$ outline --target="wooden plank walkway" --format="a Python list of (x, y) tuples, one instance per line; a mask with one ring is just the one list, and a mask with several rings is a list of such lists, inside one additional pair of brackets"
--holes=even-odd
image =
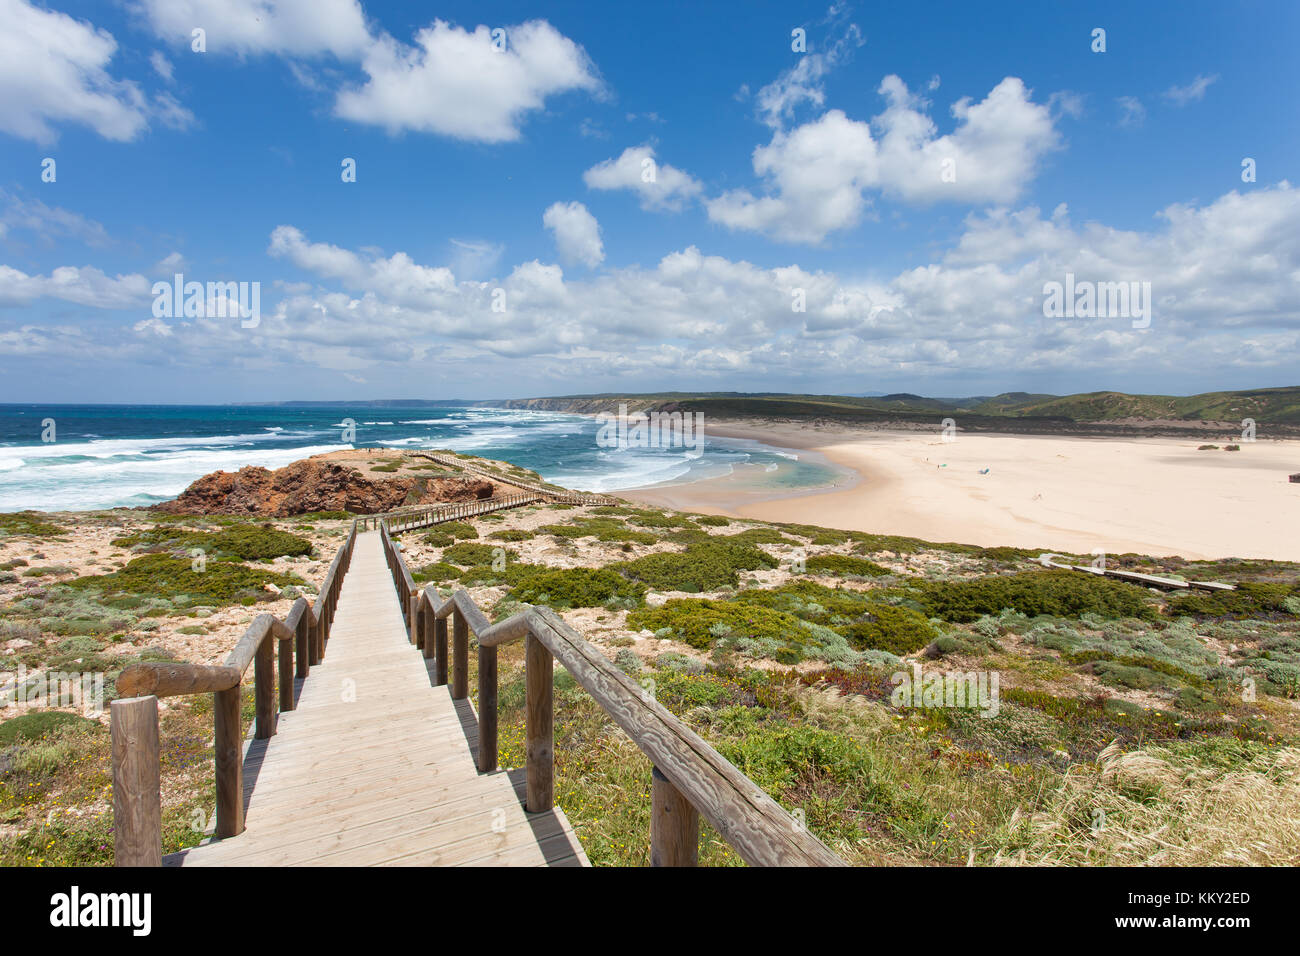
[(587, 865), (587, 858), (561, 809), (531, 815), (523, 812), (523, 771), (479, 774), (475, 765), (476, 721), (469, 701), (452, 701), (449, 686), (431, 686), (431, 665), (408, 640), (391, 575), (385, 562), (379, 532), (359, 533), (351, 566), (345, 577), (324, 661), (303, 681), (296, 710), (279, 715), (276, 735), (265, 741), (248, 741), (244, 766), (246, 829), (244, 834), (164, 857), (164, 866), (305, 865)]

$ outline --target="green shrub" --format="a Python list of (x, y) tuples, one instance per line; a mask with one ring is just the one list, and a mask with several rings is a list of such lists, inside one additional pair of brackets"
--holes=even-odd
[[(464, 567), (468, 567), (482, 564), (491, 565), (495, 559), (499, 547), (484, 543), (466, 542), (461, 542), (445, 549), (442, 554), (442, 561)], [(507, 560), (518, 558), (514, 552), (504, 549), (499, 549), (506, 551)]]
[(643, 665), (638, 655), (634, 652), (627, 648), (621, 648), (615, 653), (614, 663), (618, 668), (626, 673), (634, 675), (638, 673), (643, 669)]
[(490, 539), (503, 541), (514, 542), (529, 540), (535, 537), (535, 532), (523, 529), (504, 529), (492, 532), (487, 537)]
[(882, 650), (900, 656), (914, 652), (926, 646), (939, 635), (923, 615), (909, 608), (881, 604), (872, 606), (865, 616), (848, 626), (846, 636), (855, 648)]
[(437, 532), (448, 535), (457, 540), (473, 540), (479, 538), (478, 528), (467, 522), (453, 521), (443, 523), (435, 526)]
[(229, 562), (208, 561), (203, 572), (195, 572), (189, 558), (177, 558), (167, 554), (150, 554), (133, 559), (124, 568), (108, 574), (84, 576), (66, 582), (63, 587), (81, 590), (93, 590), (104, 596), (125, 594), (167, 598), (181, 604), (218, 606), (244, 601), (251, 603), (265, 592), (264, 585), (270, 583), (279, 587), (304, 583), (296, 576)]
[(730, 601), (699, 599), (671, 599), (661, 607), (634, 611), (628, 615), (627, 626), (632, 629), (648, 629), (654, 631), (664, 628), (671, 628), (676, 639), (693, 647), (704, 649), (710, 648), (721, 638), (761, 640), (771, 640), (782, 646), (792, 643), (802, 643), (805, 632), (797, 618), (787, 613)]
[(225, 529), (211, 536), (211, 553), (230, 554), (244, 560), (269, 559), (282, 556), (306, 556), (312, 553), (312, 544), (308, 539), (278, 530), (269, 524), (261, 526)]
[(692, 520), (683, 515), (673, 514), (665, 514), (654, 511), (641, 511), (631, 510), (627, 518), (629, 523), (644, 527), (668, 529), (693, 527)]
[(435, 547), (447, 547), (453, 545), (456, 539), (452, 535), (434, 531), (425, 534), (421, 536), (421, 541), (426, 544)]
[(735, 586), (739, 580), (738, 571), (776, 567), (778, 561), (752, 545), (712, 540), (688, 545), (684, 551), (653, 554), (611, 566), (630, 579), (639, 581), (656, 590), (675, 590), (693, 592), (711, 591), (726, 585)]
[(711, 526), (718, 527), (727, 526), (731, 523), (729, 519), (725, 517), (716, 515), (698, 515), (693, 517), (693, 521), (697, 524), (703, 526)]
[(444, 562), (434, 562), (412, 572), (412, 578), (417, 583), (422, 583), (430, 581), (438, 582), (458, 579), (463, 573), (461, 569), (451, 564)]
[(42, 711), (29, 713), (0, 722), (0, 746), (10, 746), (22, 741), (35, 741), (65, 727), (71, 727), (91, 729), (100, 727), (97, 722), (71, 713), (60, 711)]
[(786, 534), (805, 538), (815, 545), (837, 545), (845, 543), (851, 539), (852, 533), (837, 529), (830, 529), (812, 525), (796, 523), (779, 523), (775, 527)]
[(0, 533), (9, 536), (50, 537), (58, 536), (66, 533), (66, 529), (47, 521), (41, 513), (28, 510), (10, 513), (0, 513)]
[(839, 554), (823, 554), (809, 557), (804, 564), (808, 573), (841, 576), (879, 576), (889, 574), (889, 570), (867, 559)]
[(1143, 589), (1130, 584), (1072, 572), (1041, 570), (955, 581), (922, 581), (915, 584), (921, 604), (930, 616), (953, 622), (966, 623), (976, 621), (983, 615), (997, 615), (1004, 609), (1011, 609), (1027, 615), (1048, 615), (1071, 618), (1090, 612), (1105, 618), (1136, 618), (1153, 621), (1158, 615)]
[(1171, 596), (1168, 606), (1171, 615), (1190, 615), (1197, 618), (1254, 619), (1266, 620), (1282, 618), (1294, 619), (1296, 615), (1288, 600), (1300, 597), (1300, 585), (1275, 583), (1242, 582), (1232, 591), (1209, 591), (1192, 590)]
[(644, 601), (645, 585), (630, 581), (611, 570), (602, 568), (551, 568), (529, 565), (517, 565), (506, 578), (512, 581), (511, 599), (522, 603), (543, 604), (559, 609), (583, 607), (618, 606), (623, 607), (638, 606)]
[(581, 518), (570, 524), (551, 524), (542, 526), (537, 529), (537, 534), (548, 534), (570, 540), (592, 536), (603, 542), (654, 544), (659, 540), (657, 536), (649, 532), (639, 531), (629, 528), (620, 520), (606, 517)]
[(33, 577), (56, 576), (71, 573), (75, 570), (67, 566), (59, 565), (52, 566), (30, 567), (22, 573), (22, 577)]
[(732, 535), (718, 536), (718, 540), (755, 545), (760, 544), (776, 544), (789, 543), (794, 540), (771, 527), (751, 527)]
[(215, 533), (188, 530), (161, 525), (115, 539), (111, 543), (119, 547), (149, 547), (171, 551), (200, 549), (210, 556), (219, 557), (229, 556), (243, 560), (261, 560), (284, 556), (303, 556), (312, 553), (312, 545), (308, 539), (280, 530), (268, 523), (225, 528)]

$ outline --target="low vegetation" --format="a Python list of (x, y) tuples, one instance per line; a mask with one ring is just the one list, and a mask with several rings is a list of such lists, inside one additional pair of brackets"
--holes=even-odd
[[(432, 527), (403, 537), (412, 574), (420, 586), (465, 587), (496, 620), (529, 603), (554, 607), (637, 681), (850, 862), (864, 864), (1300, 865), (1300, 564), (1250, 560), (1198, 561), (1140, 555), (1109, 556), (1115, 565), (1162, 575), (1233, 583), (1237, 590), (1169, 592), (1032, 564), (1041, 549), (1000, 548), (617, 506), (589, 508), (536, 506)], [(111, 677), (134, 660), (165, 660), (173, 653), (145, 636), (157, 631), (204, 640), (211, 610), (268, 600), (280, 589), (303, 588), (298, 561), (328, 559), (339, 532), (235, 518), (176, 518), (126, 523), (94, 565), (36, 541), (6, 552), (0, 669), (104, 670)], [(111, 863), (111, 799), (107, 733), (101, 723), (56, 711), (34, 711), (0, 724), (0, 865)], [(556, 673), (556, 796), (595, 864), (648, 863), (650, 762), (561, 668)], [(164, 711), (164, 840), (168, 851), (198, 842), (192, 815), (211, 807), (211, 699), (198, 695)], [(999, 676), (997, 712), (895, 701), (896, 685), (914, 669)], [(523, 648), (515, 643), (500, 648), (501, 766), (524, 764)], [(701, 842), (702, 863), (737, 866), (735, 854), (706, 825)], [(40, 535), (41, 516), (0, 518), (0, 540)], [(191, 551), (204, 551), (205, 570), (195, 571)], [(347, 520), (327, 513), (295, 522)]]

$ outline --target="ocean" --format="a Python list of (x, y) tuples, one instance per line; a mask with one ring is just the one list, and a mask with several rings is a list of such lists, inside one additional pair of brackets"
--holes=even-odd
[[(147, 505), (171, 498), (204, 474), (251, 465), (276, 468), (311, 455), (351, 447), (442, 448), (506, 461), (539, 472), (545, 480), (572, 488), (599, 492), (701, 480), (726, 475), (739, 468), (758, 474), (775, 490), (788, 491), (829, 485), (838, 476), (829, 467), (757, 442), (707, 436), (700, 455), (682, 448), (604, 448), (596, 443), (598, 424), (594, 418), (564, 413), (474, 407), (333, 404), (273, 406), (0, 405), (0, 510), (86, 510)], [(344, 443), (345, 421), (355, 422), (355, 441)]]

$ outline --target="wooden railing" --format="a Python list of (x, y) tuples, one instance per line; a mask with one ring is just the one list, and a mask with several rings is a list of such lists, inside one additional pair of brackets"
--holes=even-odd
[(269, 614), (257, 615), (222, 666), (181, 663), (143, 663), (126, 667), (115, 682), (119, 697), (110, 704), (114, 816), (115, 866), (157, 866), (161, 864), (160, 748), (158, 698), (213, 693), (216, 802), (215, 837), (232, 837), (244, 831), (242, 697), (243, 679), (250, 663), (254, 666), (255, 706), (254, 739), (268, 739), (276, 733), (276, 714), (295, 708), (295, 677), (304, 678), (324, 657), (343, 579), (351, 560), (357, 532), (356, 523), (335, 556), (313, 604), (300, 596), (283, 622)]
[(568, 490), (510, 477), (489, 469), (485, 469), (461, 459), (432, 452), (407, 451), (404, 454), (410, 457), (420, 457), (436, 463), (455, 468), (483, 478), (525, 489), (559, 502), (586, 505), (613, 505), (618, 503), (618, 499), (602, 495)]
[(542, 500), (543, 496), (533, 493), (528, 493), (460, 502), (419, 506), (409, 506), (376, 515), (364, 516), (356, 520), (362, 529), (378, 528), (385, 524), (393, 535), (411, 530), (501, 510), (518, 507)]
[[(432, 586), (418, 593), (401, 554), (381, 522), (383, 546), (403, 608), (410, 639), (434, 665), (434, 683), (445, 686), (450, 675), (452, 699), (468, 698), (469, 633), (477, 637), (478, 768), (483, 774), (498, 769), (498, 647), (522, 639), (525, 645), (526, 811), (543, 812), (554, 807), (553, 716), (553, 665), (557, 659), (652, 762), (651, 862), (657, 866), (693, 866), (697, 864), (699, 818), (702, 814), (748, 864), (763, 866), (799, 865), (838, 866), (844, 862), (754, 783), (611, 662), (549, 608), (531, 606), (493, 625), (463, 588), (444, 600)], [(449, 654), (447, 619), (453, 622)]]

